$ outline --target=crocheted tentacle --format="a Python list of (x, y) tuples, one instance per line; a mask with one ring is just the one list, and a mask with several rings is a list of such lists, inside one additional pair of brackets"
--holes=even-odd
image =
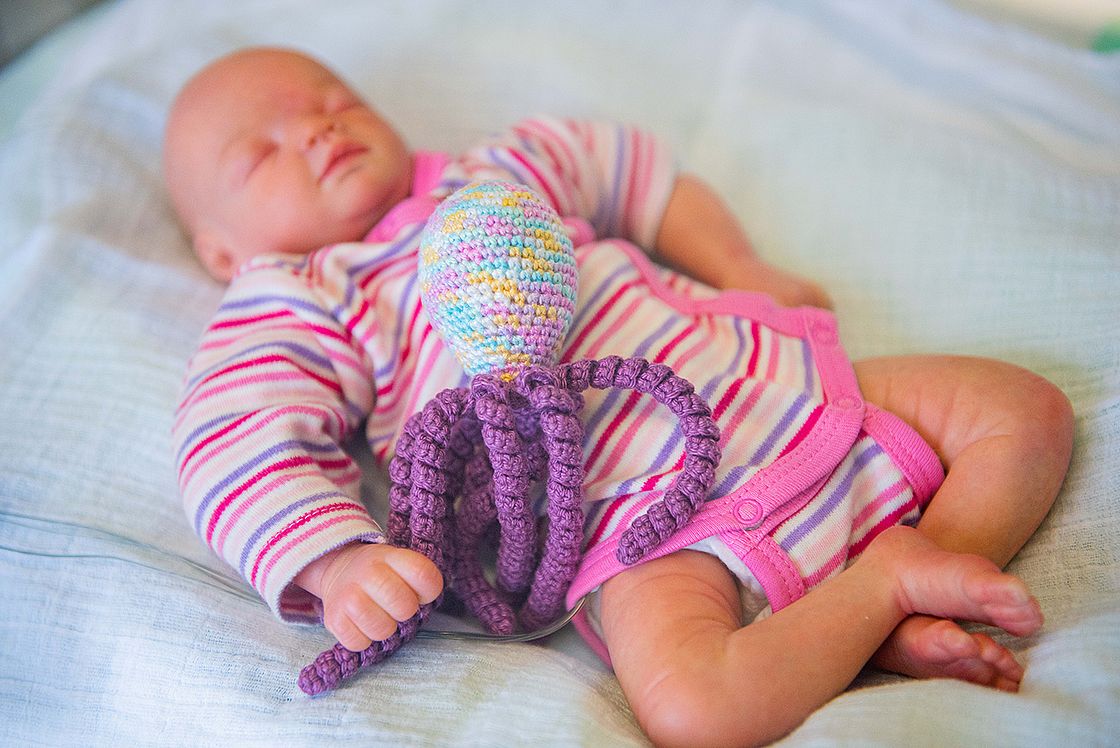
[(337, 687), (343, 680), (353, 675), (361, 669), (375, 664), (389, 657), (414, 637), (439, 602), (426, 604), (409, 620), (399, 623), (396, 632), (384, 641), (375, 642), (360, 652), (353, 652), (338, 644), (318, 655), (314, 661), (303, 669), (298, 678), (299, 687), (307, 694), (314, 696)]
[(681, 429), (685, 436), (685, 458), (678, 478), (662, 498), (648, 507), (642, 515), (635, 519), (621, 537), (616, 556), (620, 562), (629, 565), (637, 562), (686, 523), (699, 506), (705, 501), (714, 481), (716, 467), (720, 459), (719, 428), (712, 419), (710, 409), (688, 381), (676, 375), (668, 366), (650, 363), (642, 358), (623, 359), (615, 355), (600, 360), (584, 361), (563, 365), (558, 369), (562, 380), (569, 388), (580, 391), (592, 386), (599, 389), (616, 388), (631, 389), (652, 396), (678, 417)]
[(411, 537), (408, 547), (426, 556), (434, 562), (447, 579), (451, 570), (447, 552), (449, 544), (454, 542), (453, 534), (448, 532), (453, 498), (448, 491), (457, 480), (450, 472), (454, 456), (449, 447), (453, 425), (461, 418), (467, 398), (463, 390), (449, 389), (436, 394), (413, 419), (418, 416), (419, 429), (414, 427), (408, 457), (411, 461), (410, 511), (409, 526)]
[(481, 437), (481, 429), (477, 420), (469, 412), (460, 423), (457, 431), (474, 451), (466, 463), (461, 494), (455, 518), (456, 539), (452, 573), (454, 589), (470, 611), (489, 632), (497, 634), (508, 634), (514, 631), (514, 613), (509, 603), (501, 598), (484, 576), (480, 556), (481, 543), (498, 518), (492, 491), (493, 472), (485, 449), (475, 449)]
[(393, 545), (400, 547), (410, 546), (411, 533), (409, 528), (411, 480), (411, 461), (412, 445), (420, 428), (419, 414), (415, 414), (406, 421), (398, 441), (396, 452), (389, 465), (388, 472), (391, 483), (388, 496), (389, 502), (389, 510), (386, 529), (387, 539)]
[[(466, 397), (462, 390), (444, 390), (406, 422), (404, 434), (398, 443), (398, 450), (389, 470), (394, 482), (390, 494), (389, 539), (395, 544), (423, 553), (437, 565), (446, 578), (451, 569), (445, 554), (446, 544), (453, 534), (448, 531), (451, 513), (449, 487), (458, 480), (451, 475), (457, 455), (449, 449), (452, 426), (461, 416)], [(298, 680), (301, 689), (312, 695), (331, 689), (363, 667), (380, 662), (411, 640), (439, 603), (438, 600), (422, 606), (412, 618), (399, 624), (397, 630), (387, 639), (373, 643), (362, 652), (353, 652), (338, 644), (321, 654), (301, 672)]]
[(497, 585), (500, 592), (515, 595), (527, 589), (532, 575), (536, 546), (536, 525), (529, 499), (530, 479), (524, 443), (516, 429), (514, 415), (508, 400), (508, 389), (499, 378), (489, 375), (477, 375), (470, 385), (474, 402), (474, 411), (480, 422), (483, 442), (488, 450), (493, 472), (493, 495), (501, 530), (497, 561)]
[(539, 367), (533, 367), (521, 373), (515, 382), (518, 392), (528, 399), (532, 412), (536, 413), (548, 461), (547, 466), (548, 530), (544, 551), (536, 569), (529, 595), (520, 612), (521, 625), (527, 630), (538, 629), (553, 621), (563, 612), (565, 594), (577, 571), (582, 541), (583, 425), (578, 416), (583, 404), (582, 397), (577, 393), (561, 388), (555, 372)]

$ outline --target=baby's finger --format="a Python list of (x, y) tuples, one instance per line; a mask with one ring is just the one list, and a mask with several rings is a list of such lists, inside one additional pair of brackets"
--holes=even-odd
[(397, 622), (408, 620), (419, 611), (420, 603), (417, 592), (387, 563), (379, 574), (365, 578), (361, 582), (362, 588), (374, 605), (380, 609), (383, 615), (392, 619), (394, 631)]
[(373, 641), (382, 641), (391, 636), (397, 629), (398, 623), (390, 612), (386, 611), (377, 599), (371, 599), (362, 594), (361, 599), (355, 598), (344, 607), (349, 618), (362, 634)]
[(369, 647), (372, 643), (372, 639), (364, 634), (358, 626), (347, 616), (342, 615), (333, 617), (326, 617), (324, 621), (327, 628), (336, 638), (343, 647), (354, 652), (359, 652)]
[(431, 560), (419, 553), (402, 549), (401, 552), (387, 555), (383, 561), (406, 583), (414, 590), (420, 604), (430, 603), (438, 597), (443, 588), (443, 578), (438, 568)]

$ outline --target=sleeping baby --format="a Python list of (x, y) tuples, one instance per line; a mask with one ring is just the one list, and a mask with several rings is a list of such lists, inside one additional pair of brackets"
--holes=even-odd
[(358, 651), (388, 637), (440, 594), (445, 580), (424, 554), (391, 545), (359, 498), (360, 471), (343, 447), (361, 429), (377, 464), (388, 466), (408, 418), (438, 393), (466, 382), (463, 368), (433, 329), (420, 297), (416, 262), (425, 222), (451, 193), (484, 179), (526, 186), (560, 216), (574, 245), (580, 289), (561, 359), (641, 356), (693, 382), (719, 428), (722, 458), (706, 499), (691, 518), (635, 564), (618, 562), (619, 542), (636, 517), (664, 496), (681, 471), (681, 434), (654, 403), (606, 392), (586, 393), (583, 453), (583, 554), (567, 600), (589, 599), (576, 622), (590, 645), (612, 666), (642, 728), (658, 744), (751, 744), (778, 739), (847, 686), (865, 664), (920, 678), (950, 677), (1015, 692), (1024, 671), (1007, 648), (954, 622), (975, 620), (1023, 637), (1042, 626), (1041, 609), (1020, 579), (1000, 571), (1042, 522), (1061, 485), (1071, 452), (1072, 414), (1064, 394), (1031, 372), (998, 361), (946, 356), (913, 356), (849, 362), (826, 296), (816, 285), (762, 262), (725, 204), (697, 178), (676, 172), (666, 146), (644, 130), (619, 124), (540, 118), (526, 120), (458, 155), (412, 150), (386, 120), (322, 63), (289, 49), (253, 48), (222, 57), (194, 76), (175, 99), (166, 128), (165, 173), (169, 194), (204, 268), (230, 287), (190, 363), (174, 428), (179, 483), (188, 518), (207, 544), (246, 578), (281, 620), (324, 624), (345, 648)]

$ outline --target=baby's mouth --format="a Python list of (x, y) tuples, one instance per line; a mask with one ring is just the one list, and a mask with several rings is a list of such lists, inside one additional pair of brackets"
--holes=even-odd
[(341, 143), (331, 147), (323, 169), (318, 180), (321, 185), (331, 174), (336, 173), (348, 164), (355, 157), (369, 151), (366, 147), (351, 143)]

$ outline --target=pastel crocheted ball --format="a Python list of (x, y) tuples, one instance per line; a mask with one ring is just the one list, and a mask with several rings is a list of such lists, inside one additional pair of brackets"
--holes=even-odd
[(498, 181), (473, 183), (455, 192), (440, 204), (428, 220), (420, 243), (419, 274), (421, 298), (433, 325), (460, 360), (467, 374), (492, 373), (511, 380), (518, 370), (531, 365), (554, 366), (572, 320), (577, 291), (577, 270), (573, 247), (559, 216), (543, 199), (525, 186)]

